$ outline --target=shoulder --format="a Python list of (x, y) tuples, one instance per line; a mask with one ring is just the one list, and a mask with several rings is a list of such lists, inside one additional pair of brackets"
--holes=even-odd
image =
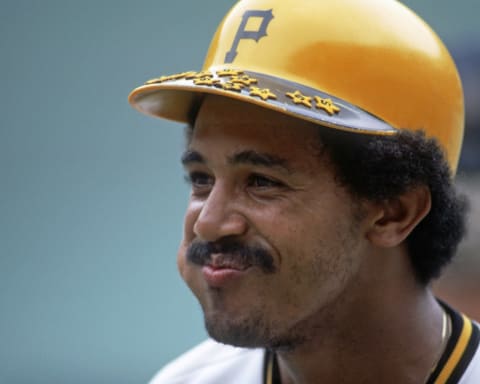
[(258, 384), (262, 383), (263, 372), (264, 350), (260, 349), (252, 349), (238, 348), (221, 344), (209, 339), (190, 350), (173, 361), (163, 368), (152, 380), (149, 384), (188, 384), (192, 383), (199, 384), (229, 383), (234, 384), (239, 383), (247, 383)]

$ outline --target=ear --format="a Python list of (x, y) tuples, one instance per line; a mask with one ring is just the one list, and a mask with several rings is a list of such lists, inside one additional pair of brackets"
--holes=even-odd
[(394, 247), (403, 242), (422, 219), (427, 215), (431, 208), (431, 196), (429, 188), (424, 185), (412, 187), (398, 197), (375, 204), (375, 215), (373, 216), (372, 225), (367, 233), (367, 237), (371, 243), (377, 246), (387, 248)]

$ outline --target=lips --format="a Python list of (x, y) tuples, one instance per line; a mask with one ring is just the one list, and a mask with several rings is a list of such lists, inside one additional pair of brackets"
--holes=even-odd
[(205, 280), (208, 285), (213, 288), (221, 288), (234, 281), (237, 280), (246, 274), (251, 265), (243, 263), (238, 260), (229, 258), (224, 255), (212, 255), (211, 259), (202, 267), (202, 272)]
[(264, 273), (270, 274), (275, 272), (275, 265), (273, 256), (264, 247), (254, 244), (250, 245), (234, 240), (224, 240), (213, 242), (195, 241), (190, 244), (187, 249), (186, 254), (187, 261), (200, 267), (208, 266), (210, 269), (221, 270), (221, 269), (243, 271), (251, 267), (257, 267)]

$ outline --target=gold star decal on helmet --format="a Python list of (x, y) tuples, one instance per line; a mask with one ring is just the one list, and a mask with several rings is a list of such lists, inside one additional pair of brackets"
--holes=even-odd
[(257, 84), (258, 80), (247, 75), (243, 75), (241, 76), (232, 76), (230, 80), (233, 83), (240, 83), (246, 86), (250, 86), (252, 84)]
[(277, 99), (277, 96), (273, 93), (267, 88), (262, 89), (257, 87), (250, 87), (250, 91), (249, 95), (251, 96), (255, 96), (259, 97), (263, 100), (265, 101), (269, 99)]
[(299, 90), (298, 92), (298, 90), (293, 93), (290, 92), (285, 95), (292, 99), (293, 103), (297, 104), (301, 104), (309, 108), (313, 107), (312, 106), (312, 97), (303, 95)]
[(220, 70), (216, 71), (217, 76), (221, 77), (230, 76), (238, 76), (243, 74), (245, 72), (241, 71), (232, 69), (222, 69), (224, 70)]
[(204, 71), (200, 72), (193, 72), (184, 77), (189, 80), (194, 79), (207, 78), (212, 78), (213, 76), (213, 74), (209, 71)]
[(198, 75), (197, 74), (197, 72), (193, 71), (187, 71), (189, 72), (184, 72), (176, 74), (165, 76), (158, 77), (147, 81), (145, 84), (147, 85), (151, 84), (155, 84), (162, 83), (168, 81), (181, 79), (186, 78), (193, 78), (192, 76)]
[(221, 88), (228, 91), (234, 91), (239, 92), (245, 87), (243, 84), (239, 83), (233, 83), (229, 81), (226, 81), (228, 82), (217, 84), (219, 83), (214, 84), (216, 87)]
[(325, 110), (329, 115), (332, 115), (339, 112), (341, 110), (340, 107), (333, 103), (333, 101), (329, 98), (322, 98), (318, 96), (315, 96), (316, 108)]
[(154, 78), (147, 81), (144, 83), (147, 85), (151, 84), (162, 83), (166, 81), (171, 80), (171, 76), (163, 76), (155, 78)]
[(212, 79), (214, 78), (207, 76), (203, 76), (205, 77), (195, 78), (193, 81), (195, 85), (201, 85), (212, 86), (220, 82), (220, 80), (216, 79)]

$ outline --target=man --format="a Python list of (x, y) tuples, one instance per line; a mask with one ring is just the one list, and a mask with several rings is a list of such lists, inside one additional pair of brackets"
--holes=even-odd
[(433, 297), (428, 285), (451, 259), (464, 232), (465, 201), (455, 193), (453, 182), (463, 135), (463, 96), (457, 70), (445, 47), (427, 25), (403, 5), (393, 0), (240, 0), (220, 24), (201, 72), (186, 72), (154, 79), (133, 91), (129, 101), (143, 113), (188, 123), (186, 148), (182, 160), (192, 187), (178, 258), (179, 271), (200, 302), (211, 338), (164, 368), (152, 382), (158, 383), (471, 383), (480, 383), (479, 325)]

